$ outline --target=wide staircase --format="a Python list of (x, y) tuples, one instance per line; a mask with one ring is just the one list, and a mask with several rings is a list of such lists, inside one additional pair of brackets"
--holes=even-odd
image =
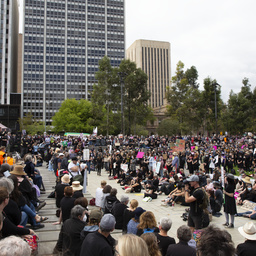
[[(40, 171), (42, 176), (45, 189), (45, 194), (40, 195), (40, 200), (45, 200), (46, 206), (42, 208), (39, 212), (40, 216), (48, 217), (48, 220), (42, 223), (46, 226), (41, 229), (35, 231), (39, 237), (38, 244), (38, 255), (43, 255), (45, 256), (50, 255), (54, 255), (53, 250), (56, 244), (60, 231), (61, 225), (54, 225), (52, 224), (58, 220), (56, 216), (56, 210), (57, 210), (54, 198), (48, 198), (48, 196), (53, 190), (54, 192), (54, 187), (56, 183), (55, 181), (55, 177), (54, 173), (48, 171), (44, 162), (44, 167), (37, 167)], [(92, 197), (90, 193), (83, 194), (89, 201)]]

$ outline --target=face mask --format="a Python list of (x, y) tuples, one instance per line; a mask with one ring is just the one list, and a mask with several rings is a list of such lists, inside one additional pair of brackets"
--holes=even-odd
[(250, 187), (246, 188), (249, 190), (247, 191), (251, 191), (252, 188)]
[(87, 218), (87, 217), (86, 213), (83, 218), (83, 222), (86, 222)]

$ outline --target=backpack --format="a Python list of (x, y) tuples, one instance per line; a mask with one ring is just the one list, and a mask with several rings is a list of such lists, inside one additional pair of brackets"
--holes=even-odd
[(143, 229), (143, 234), (148, 233), (153, 233), (155, 230), (155, 228), (150, 228), (152, 229), (148, 228), (144, 228), (146, 229)]
[(118, 201), (116, 200), (117, 201), (106, 200), (105, 207), (105, 215), (107, 213), (111, 213), (112, 215), (113, 208)]

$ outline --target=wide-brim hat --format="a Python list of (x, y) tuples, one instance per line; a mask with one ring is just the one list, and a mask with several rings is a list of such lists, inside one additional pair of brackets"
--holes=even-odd
[(24, 175), (28, 175), (24, 172), (23, 167), (22, 165), (15, 165), (13, 171), (9, 172), (12, 174), (20, 176)]
[(244, 236), (246, 239), (251, 240), (256, 240), (256, 227), (252, 221), (245, 223), (244, 226), (238, 228), (238, 230), (242, 236)]
[(78, 191), (83, 189), (83, 186), (81, 186), (79, 181), (73, 181), (72, 184), (71, 188), (72, 186), (73, 190), (74, 191)]
[(250, 177), (246, 176), (248, 177), (243, 178), (242, 181), (248, 184), (251, 184)]
[(64, 183), (68, 183), (66, 184), (70, 183), (70, 178), (68, 174), (66, 174), (62, 176), (61, 181)]

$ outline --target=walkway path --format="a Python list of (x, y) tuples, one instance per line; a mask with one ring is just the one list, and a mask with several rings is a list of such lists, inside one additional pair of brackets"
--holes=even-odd
[[(55, 216), (56, 210), (55, 199), (50, 199), (46, 197), (54, 190), (52, 186), (55, 186), (55, 176), (44, 167), (39, 167), (42, 175), (46, 191), (46, 193), (40, 197), (48, 204), (40, 210), (40, 215), (50, 218), (44, 223), (45, 227), (37, 231), (39, 238), (39, 255), (53, 255), (52, 252), (57, 240), (60, 229), (60, 225), (51, 225), (59, 219)], [(177, 204), (173, 207), (167, 207), (161, 206), (161, 200), (165, 198), (163, 194), (151, 202), (146, 202), (142, 201), (143, 197), (143, 193), (138, 194), (128, 194), (131, 199), (137, 199), (141, 207), (154, 213), (156, 217), (157, 221), (159, 221), (161, 217), (169, 217), (172, 219), (173, 223), (172, 227), (168, 234), (177, 240), (176, 233), (178, 227), (187, 223), (180, 217), (186, 208)], [(92, 172), (88, 176), (88, 183), (87, 192), (85, 195), (88, 201), (95, 195), (95, 191), (100, 184), (101, 180), (106, 180), (108, 184), (113, 187), (117, 188), (118, 192), (117, 196), (119, 199), (121, 195), (125, 193), (120, 186), (115, 180), (108, 180), (108, 176), (106, 172), (102, 170), (102, 176), (97, 176), (96, 172)], [(235, 244), (236, 245), (244, 241), (243, 237), (239, 234), (238, 228), (246, 223), (249, 219), (240, 217), (235, 219), (235, 229), (228, 229)], [(226, 222), (223, 214), (222, 216), (218, 218), (214, 217), (212, 222), (222, 228), (222, 224)], [(117, 240), (120, 235), (120, 230), (115, 230), (112, 235)], [(238, 212), (244, 211), (238, 206)], [(89, 206), (89, 210), (94, 207)]]

